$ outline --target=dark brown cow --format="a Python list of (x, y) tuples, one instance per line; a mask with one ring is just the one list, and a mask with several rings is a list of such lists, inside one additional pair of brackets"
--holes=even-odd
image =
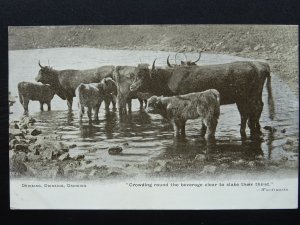
[(113, 79), (116, 81), (117, 85), (117, 99), (118, 109), (120, 114), (126, 114), (127, 112), (126, 103), (128, 107), (128, 111), (131, 112), (131, 107), (132, 109), (131, 103), (132, 99), (134, 99), (138, 98), (138, 99), (140, 103), (140, 107), (142, 110), (143, 106), (143, 102), (145, 102), (145, 107), (147, 102), (146, 98), (142, 98), (145, 96), (140, 93), (130, 91), (130, 86), (133, 82), (135, 77), (134, 73), (135, 69), (135, 67), (131, 66), (117, 66), (113, 74)]
[(204, 91), (208, 89), (215, 89), (219, 91), (220, 95), (220, 105), (236, 103), (241, 116), (241, 125), (240, 132), (243, 139), (247, 137), (245, 131), (247, 120), (251, 133), (251, 137), (256, 137), (261, 134), (261, 130), (259, 121), (263, 107), (262, 94), (264, 83), (266, 78), (269, 95), (269, 108), (274, 109), (273, 101), (271, 97), (270, 69), (268, 64), (263, 62), (254, 62), (242, 61), (223, 64), (195, 66), (181, 66), (167, 69), (155, 68), (155, 60), (151, 69), (144, 66), (138, 66), (135, 72), (136, 75), (134, 83), (129, 87), (133, 91), (142, 91), (146, 88), (150, 89), (152, 94), (159, 95), (171, 96)]
[(44, 84), (49, 84), (55, 91), (58, 96), (64, 100), (67, 100), (68, 107), (69, 111), (73, 111), (72, 110), (73, 97), (75, 97), (75, 89), (82, 83), (86, 84), (91, 83), (98, 83), (104, 78), (108, 77), (112, 77), (114, 69), (114, 66), (103, 66), (98, 68), (85, 70), (70, 70), (72, 69), (64, 70), (56, 70), (50, 67), (46, 66), (41, 66), (39, 62), (40, 69), (38, 75), (35, 80)]
[(18, 85), (19, 98), (20, 102), (23, 106), (24, 110), (24, 114), (28, 114), (28, 105), (30, 100), (35, 101), (39, 101), (40, 103), (40, 110), (43, 111), (43, 104), (47, 104), (49, 112), (51, 109), (51, 100), (53, 99), (55, 92), (49, 85), (44, 85), (28, 82), (19, 82)]

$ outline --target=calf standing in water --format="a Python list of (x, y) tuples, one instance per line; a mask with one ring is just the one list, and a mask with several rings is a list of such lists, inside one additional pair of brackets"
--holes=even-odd
[(35, 101), (39, 101), (40, 103), (40, 110), (43, 111), (43, 104), (47, 104), (49, 112), (51, 109), (51, 100), (53, 99), (55, 92), (53, 89), (51, 89), (49, 85), (44, 85), (28, 82), (19, 82), (18, 85), (19, 98), (20, 102), (23, 106), (24, 110), (24, 114), (28, 114), (28, 105), (30, 100)]
[(175, 96), (171, 97), (161, 97), (153, 96), (149, 98), (146, 110), (148, 113), (159, 114), (165, 118), (173, 122), (174, 130), (174, 135), (179, 136), (181, 131), (181, 136), (185, 136), (185, 127), (187, 119), (191, 119), (202, 118), (202, 123), (201, 136), (204, 137), (207, 129), (207, 138), (212, 139), (214, 138), (220, 112), (220, 96), (218, 91), (214, 89), (210, 89), (203, 92), (197, 92), (184, 95)]
[(107, 109), (108, 111), (110, 102), (112, 102), (113, 106), (114, 110), (115, 109), (116, 101), (117, 89), (115, 81), (114, 81), (110, 78), (105, 78), (99, 83), (95, 83), (85, 84), (81, 83), (76, 89), (75, 92), (77, 100), (79, 112), (79, 118), (81, 122), (84, 112), (84, 107), (88, 107), (87, 114), (90, 122), (92, 119), (92, 108), (94, 111), (94, 119), (98, 121), (98, 117), (99, 109), (103, 100), (105, 103), (106, 111)]

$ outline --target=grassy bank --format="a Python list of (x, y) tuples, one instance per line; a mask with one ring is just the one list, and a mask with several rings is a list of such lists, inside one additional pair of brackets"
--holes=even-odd
[(277, 73), (291, 88), (298, 97), (298, 26), (252, 25), (162, 25), (137, 26), (133, 25), (131, 26), (80, 26), (58, 27), (13, 27), (9, 28), (9, 49), (14, 50), (40, 48), (67, 47), (92, 47), (108, 49), (126, 49), (149, 50), (174, 51), (183, 51), (187, 52), (202, 51), (216, 53), (222, 53), (258, 59), (264, 59), (268, 61), (271, 67), (272, 72)]

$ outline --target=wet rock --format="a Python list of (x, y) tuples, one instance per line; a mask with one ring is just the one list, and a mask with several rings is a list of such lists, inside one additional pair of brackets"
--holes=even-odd
[(290, 152), (298, 152), (299, 144), (299, 143), (298, 139), (288, 138), (287, 138), (286, 142), (282, 147), (285, 151)]
[(61, 155), (58, 157), (58, 160), (63, 161), (70, 159), (69, 153), (65, 153)]
[(29, 152), (28, 145), (26, 144), (16, 144), (15, 147), (15, 151), (20, 152), (25, 152), (25, 153)]
[(230, 166), (230, 165), (226, 163), (222, 163), (220, 166), (220, 169), (224, 170), (229, 168)]
[(77, 147), (77, 145), (75, 144), (73, 144), (69, 146), (69, 149)]
[(14, 139), (10, 141), (9, 144), (9, 149), (14, 149), (16, 144), (18, 144), (18, 141), (15, 139)]
[(29, 141), (29, 143), (33, 143), (37, 141), (37, 137), (31, 135), (27, 135), (26, 134), (25, 139)]
[(193, 162), (200, 162), (205, 160), (206, 158), (205, 154), (197, 154), (194, 159)]
[(22, 118), (20, 122), (20, 124), (22, 124), (31, 125), (35, 123), (37, 121), (32, 117), (30, 116), (26, 116)]
[(254, 161), (250, 161), (249, 163), (248, 161), (248, 166), (251, 167), (255, 167), (255, 165), (256, 165)]
[(278, 131), (277, 130), (277, 129), (271, 126), (266, 126), (262, 128), (264, 128), (264, 129), (269, 131), (272, 132)]
[(50, 160), (54, 159), (54, 155), (55, 155), (53, 150), (51, 149), (48, 149), (44, 150), (41, 154), (41, 156), (45, 159), (49, 159)]
[(282, 133), (286, 133), (286, 129), (282, 129), (281, 132)]
[(255, 46), (253, 50), (256, 51), (260, 49), (261, 47), (262, 46), (258, 45), (256, 46)]
[(86, 156), (82, 154), (78, 154), (80, 155), (75, 155), (77, 156), (73, 157), (74, 160), (79, 161), (84, 159), (85, 157)]
[(39, 129), (37, 128), (34, 128), (34, 129), (30, 131), (30, 135), (35, 136), (39, 135), (43, 132)]
[(217, 168), (216, 166), (212, 165), (206, 165), (205, 167), (204, 165), (203, 171), (202, 169), (201, 174), (212, 174), (216, 172)]
[(108, 149), (108, 153), (111, 155), (117, 155), (121, 153), (123, 149), (121, 148), (123, 147), (117, 146), (112, 146), (114, 147), (111, 147)]
[(23, 132), (19, 129), (11, 129), (10, 127), (9, 131), (9, 135), (10, 139), (11, 139), (17, 136), (20, 136), (24, 138), (24, 136)]
[(38, 154), (36, 154), (32, 152), (31, 152), (27, 154), (28, 161), (37, 161), (42, 159), (42, 156)]
[(10, 161), (10, 171), (16, 173), (16, 174), (20, 174), (22, 175), (26, 174), (27, 170), (27, 166), (25, 165), (24, 160), (22, 160), (20, 156), (17, 156), (17, 154), (13, 156)]

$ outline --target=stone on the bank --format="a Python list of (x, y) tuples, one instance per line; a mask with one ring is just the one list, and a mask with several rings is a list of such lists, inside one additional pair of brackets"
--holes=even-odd
[(58, 160), (62, 161), (70, 159), (69, 153), (65, 153), (63, 154), (58, 157)]
[(15, 151), (28, 152), (29, 151), (28, 146), (27, 144), (16, 144), (15, 147)]
[(26, 116), (22, 118), (20, 122), (20, 124), (24, 124), (29, 125), (34, 123), (37, 121), (32, 117), (30, 116)]
[(36, 128), (34, 128), (31, 132), (30, 130), (30, 134), (33, 136), (36, 136), (41, 134), (42, 132), (40, 129)]
[(194, 162), (203, 161), (206, 159), (206, 158), (205, 154), (197, 154), (194, 159)]
[(85, 157), (86, 156), (82, 154), (78, 154), (80, 155), (76, 155), (76, 156), (72, 158), (75, 160), (80, 161), (78, 160), (83, 160)]
[(10, 172), (13, 172), (19, 174), (25, 174), (27, 171), (27, 167), (19, 155), (18, 157), (17, 155), (18, 154), (14, 155), (13, 156), (11, 159), (9, 164), (10, 168)]
[(212, 165), (206, 165), (205, 167), (204, 165), (203, 171), (202, 169), (201, 173), (206, 174), (212, 174), (216, 172), (217, 168), (216, 166)]
[(112, 146), (114, 147), (111, 147), (108, 149), (108, 153), (111, 155), (117, 155), (121, 153), (123, 149), (121, 148), (123, 147), (117, 146)]
[(15, 138), (13, 137), (19, 136), (24, 137), (24, 136), (23, 132), (19, 129), (10, 128), (9, 130), (9, 134), (10, 138)]
[(47, 149), (42, 152), (41, 153), (42, 157), (45, 159), (49, 159), (50, 160), (54, 159), (54, 151), (51, 149)]

